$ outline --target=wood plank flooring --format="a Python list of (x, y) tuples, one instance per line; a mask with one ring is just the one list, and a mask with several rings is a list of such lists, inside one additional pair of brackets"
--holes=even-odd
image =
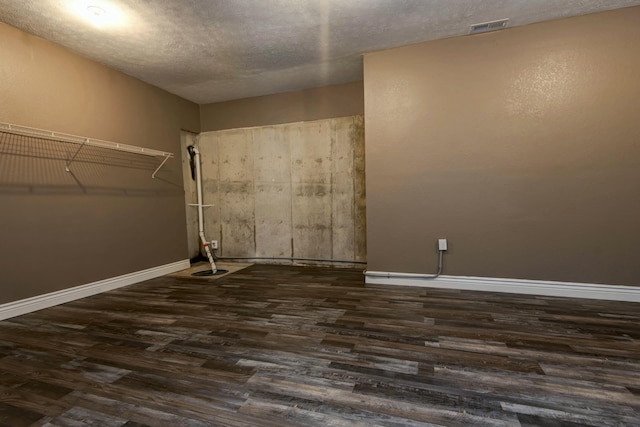
[(255, 265), (217, 280), (182, 277), (163, 277), (49, 309), (0, 322), (0, 426), (314, 426), (640, 426), (640, 304), (573, 299), (398, 287), (364, 286), (362, 271), (301, 267)]

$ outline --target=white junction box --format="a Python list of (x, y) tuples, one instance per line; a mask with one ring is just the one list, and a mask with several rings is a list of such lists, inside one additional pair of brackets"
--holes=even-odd
[(212, 240), (210, 244), (210, 247), (213, 249), (218, 249), (218, 241), (216, 240)]
[(448, 247), (447, 239), (438, 239), (438, 250), (441, 251), (445, 251), (449, 248)]

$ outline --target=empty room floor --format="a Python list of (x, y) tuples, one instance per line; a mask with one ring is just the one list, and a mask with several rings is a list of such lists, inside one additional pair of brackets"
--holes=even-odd
[(98, 426), (341, 426), (345, 425), (418, 426), (605, 426), (640, 426), (640, 304), (634, 303), (401, 287), (366, 286), (360, 270), (264, 265), (253, 265), (215, 280), (180, 276), (167, 276), (0, 322), (0, 425)]

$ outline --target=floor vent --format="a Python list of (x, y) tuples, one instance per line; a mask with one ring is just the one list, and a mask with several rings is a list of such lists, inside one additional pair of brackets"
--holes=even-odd
[(482, 23), (471, 25), (469, 34), (473, 34), (492, 31), (503, 29), (507, 26), (509, 19), (503, 19)]

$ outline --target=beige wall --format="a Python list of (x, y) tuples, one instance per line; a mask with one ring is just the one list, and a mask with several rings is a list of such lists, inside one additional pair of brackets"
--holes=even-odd
[(0, 121), (52, 130), (174, 152), (178, 158), (169, 161), (156, 180), (149, 178), (156, 164), (155, 159), (94, 149), (84, 150), (72, 167), (74, 175), (64, 172), (65, 158), (70, 157), (69, 144), (19, 139), (4, 134), (0, 140), (0, 264), (2, 268), (0, 303), (54, 291), (169, 263), (188, 258), (180, 155), (180, 128), (199, 131), (198, 106), (9, 26), (0, 23)]
[(363, 82), (356, 82), (304, 90), (210, 104), (200, 106), (201, 122), (203, 131), (210, 131), (279, 124), (360, 115), (364, 113)]
[(443, 40), (365, 55), (365, 115), (367, 126), (367, 231), (369, 270), (428, 273), (436, 271), (435, 239), (448, 237), (450, 245), (445, 264), (445, 274), (640, 285), (640, 119), (640, 48), (640, 8), (631, 8), (484, 34)]

